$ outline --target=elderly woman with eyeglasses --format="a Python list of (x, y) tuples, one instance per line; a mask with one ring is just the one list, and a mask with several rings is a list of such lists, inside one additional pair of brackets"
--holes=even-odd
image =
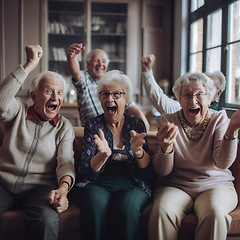
[(76, 198), (81, 210), (81, 218), (83, 234), (83, 240), (102, 240), (111, 239), (128, 240), (135, 240), (139, 239), (139, 230), (141, 211), (147, 204), (151, 195), (151, 180), (154, 176), (154, 173), (149, 155), (144, 122), (139, 118), (125, 113), (125, 108), (131, 100), (132, 92), (131, 80), (126, 75), (116, 70), (105, 73), (99, 82), (98, 87), (99, 99), (104, 112), (102, 115), (87, 120), (84, 131), (83, 154), (77, 166), (77, 183), (75, 189)]
[(240, 127), (240, 109), (229, 119), (224, 111), (214, 112), (210, 112), (208, 108), (215, 93), (214, 85), (212, 80), (202, 73), (186, 73), (177, 80), (173, 88), (173, 92), (182, 106), (182, 110), (172, 114), (163, 114), (158, 121), (158, 125), (159, 129), (157, 133), (158, 142), (159, 146), (153, 160), (155, 171), (159, 174), (159, 178), (156, 189), (154, 193), (153, 206), (150, 217), (149, 226), (149, 240), (176, 240), (178, 235), (178, 230), (184, 217), (189, 211), (194, 210), (198, 219), (198, 223), (195, 234), (195, 240), (226, 240), (227, 233), (231, 223), (231, 218), (228, 214), (236, 207), (238, 199), (233, 183), (234, 178), (229, 168), (234, 161), (236, 156), (238, 143), (238, 131)]

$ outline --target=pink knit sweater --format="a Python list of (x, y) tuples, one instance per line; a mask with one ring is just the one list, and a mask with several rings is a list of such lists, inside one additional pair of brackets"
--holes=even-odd
[[(154, 165), (156, 172), (160, 175), (158, 185), (173, 186), (190, 193), (198, 193), (219, 185), (233, 186), (233, 181), (234, 179), (230, 170), (228, 169), (234, 161), (237, 153), (238, 139), (228, 141), (224, 139), (224, 135), (230, 121), (225, 111), (211, 112), (211, 119), (201, 139), (194, 141), (188, 138), (183, 129), (179, 120), (177, 112), (172, 114), (163, 114), (159, 119), (158, 123), (159, 129), (167, 121), (171, 122), (179, 127), (179, 133), (174, 144), (174, 151), (170, 154), (163, 153), (160, 146), (156, 146), (157, 151), (154, 158)], [(160, 141), (157, 145), (161, 144)]]

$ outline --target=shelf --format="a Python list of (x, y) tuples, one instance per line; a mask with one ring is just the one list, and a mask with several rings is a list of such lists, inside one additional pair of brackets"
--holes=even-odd
[(116, 18), (117, 17), (125, 17), (125, 19), (127, 15), (125, 14), (127, 13), (115, 13), (101, 12), (92, 12), (92, 16), (105, 16), (110, 17), (108, 16)]
[[(48, 5), (49, 9), (48, 14), (48, 44), (49, 54), (48, 62), (49, 70), (58, 72), (64, 76), (70, 77), (67, 64), (67, 52), (70, 45), (77, 42), (79, 43), (91, 38), (91, 42), (85, 42), (88, 52), (84, 51), (81, 55), (86, 54), (93, 49), (102, 49), (108, 54), (110, 61), (108, 70), (115, 69), (126, 72), (127, 26), (126, 28), (128, 12), (127, 9), (128, 3), (115, 2), (105, 3), (91, 2), (91, 8), (83, 8), (86, 6), (83, 1), (81, 2), (78, 1), (48, 0)], [(79, 61), (83, 70), (84, 63), (82, 62), (84, 56), (79, 56)]]
[(92, 31), (92, 36), (105, 37), (126, 37), (126, 34), (124, 33), (120, 34), (116, 33), (97, 33)]

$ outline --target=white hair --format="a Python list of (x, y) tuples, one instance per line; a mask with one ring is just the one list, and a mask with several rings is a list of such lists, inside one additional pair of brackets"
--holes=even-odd
[(193, 81), (202, 82), (204, 87), (206, 88), (207, 95), (209, 100), (211, 101), (216, 93), (216, 88), (212, 79), (209, 78), (206, 74), (199, 72), (192, 73), (188, 72), (189, 73), (186, 73), (176, 80), (176, 81), (172, 89), (177, 99), (180, 101), (181, 96), (182, 92), (182, 87), (192, 82)]
[(31, 91), (34, 92), (38, 90), (39, 86), (39, 84), (43, 78), (47, 77), (52, 78), (57, 78), (62, 80), (64, 84), (64, 92), (66, 88), (65, 84), (66, 85), (65, 79), (59, 74), (55, 72), (50, 71), (46, 71), (41, 73), (40, 73), (36, 75), (34, 79), (32, 80), (31, 85)]
[(120, 84), (122, 86), (125, 93), (125, 96), (127, 103), (130, 103), (132, 99), (132, 85), (131, 81), (128, 76), (122, 73), (121, 71), (117, 70), (113, 70), (106, 72), (100, 79), (98, 82), (98, 96), (100, 99), (100, 93), (104, 86), (107, 86), (114, 82), (116, 82)]

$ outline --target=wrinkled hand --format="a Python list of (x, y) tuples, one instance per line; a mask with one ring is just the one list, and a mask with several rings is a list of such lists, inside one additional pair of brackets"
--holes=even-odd
[(136, 155), (142, 155), (143, 149), (142, 147), (145, 142), (146, 133), (145, 132), (141, 133), (136, 133), (136, 131), (132, 130), (130, 131), (131, 137), (131, 147), (133, 151)]
[(82, 43), (75, 43), (71, 45), (70, 46), (68, 50), (67, 56), (73, 58), (75, 57), (84, 50), (85, 50), (85, 48)]
[(177, 126), (172, 123), (167, 122), (167, 123), (162, 126), (158, 131), (156, 135), (157, 137), (162, 143), (161, 145), (162, 149), (163, 152), (168, 153), (172, 152), (173, 148), (173, 145), (175, 140), (177, 136), (179, 131)]
[(69, 200), (68, 202), (67, 194), (66, 192), (61, 190), (62, 189), (58, 189), (56, 190), (52, 190), (49, 194), (49, 203), (53, 205), (55, 209), (58, 213), (61, 213), (68, 209), (69, 205)]
[(150, 54), (150, 55), (146, 57), (142, 57), (141, 61), (142, 71), (143, 72), (150, 71), (148, 70), (152, 69), (153, 65), (155, 61), (155, 56), (152, 54)]
[(41, 46), (39, 45), (27, 45), (25, 48), (27, 60), (26, 64), (24, 65), (24, 69), (29, 73), (37, 66), (43, 54), (43, 51)]
[(109, 147), (107, 140), (106, 140), (103, 132), (100, 128), (99, 133), (99, 135), (95, 134), (94, 137), (94, 143), (95, 143), (97, 148), (99, 152), (99, 153), (103, 154), (107, 157), (109, 157), (112, 153), (111, 149)]
[(228, 137), (232, 137), (237, 135), (240, 128), (240, 109), (237, 110), (239, 111), (237, 111), (232, 115), (228, 128), (226, 133)]

